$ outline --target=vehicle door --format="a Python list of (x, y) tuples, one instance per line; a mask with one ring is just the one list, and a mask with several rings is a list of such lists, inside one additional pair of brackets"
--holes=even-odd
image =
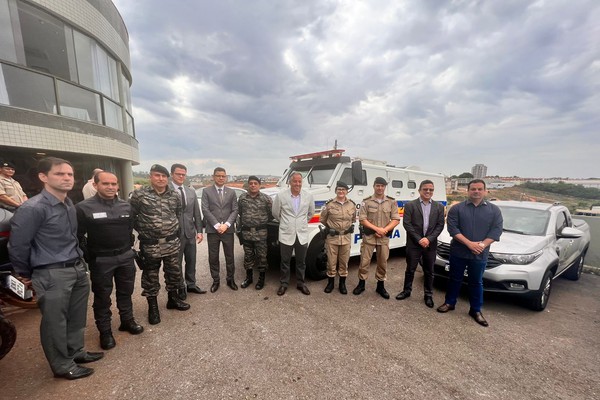
[(559, 259), (559, 267), (557, 272), (559, 273), (574, 262), (577, 255), (577, 249), (578, 245), (575, 238), (561, 238), (560, 235), (562, 231), (565, 227), (571, 226), (571, 220), (565, 211), (560, 211), (557, 215), (555, 228), (556, 242), (556, 249)]

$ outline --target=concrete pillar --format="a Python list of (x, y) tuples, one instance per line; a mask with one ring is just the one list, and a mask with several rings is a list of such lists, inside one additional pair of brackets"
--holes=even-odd
[(133, 175), (132, 170), (131, 161), (125, 160), (118, 160), (117, 163), (119, 171), (120, 177), (120, 197), (124, 199), (128, 199), (129, 194), (133, 191)]

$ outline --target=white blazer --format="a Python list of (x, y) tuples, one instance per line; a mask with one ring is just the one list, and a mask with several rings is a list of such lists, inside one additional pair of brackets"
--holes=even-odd
[(292, 198), (291, 190), (289, 188), (283, 190), (276, 195), (272, 207), (273, 217), (279, 221), (279, 233), (278, 238), (281, 243), (290, 246), (294, 244), (297, 236), (300, 244), (304, 244), (308, 243), (308, 221), (314, 216), (315, 208), (313, 196), (302, 189), (300, 195), (301, 196), (299, 208), (297, 213), (295, 213)]

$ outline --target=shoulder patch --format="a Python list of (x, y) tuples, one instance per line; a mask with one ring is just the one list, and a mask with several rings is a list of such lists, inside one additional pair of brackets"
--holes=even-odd
[(364, 197), (363, 202), (368, 200), (371, 199), (372, 196), (369, 196), (365, 198)]
[(395, 198), (394, 198), (390, 196), (387, 196), (386, 194), (386, 198), (391, 200), (395, 201)]
[(334, 202), (334, 198), (332, 198), (328, 200), (324, 203), (327, 204), (328, 204), (332, 202), (333, 200)]

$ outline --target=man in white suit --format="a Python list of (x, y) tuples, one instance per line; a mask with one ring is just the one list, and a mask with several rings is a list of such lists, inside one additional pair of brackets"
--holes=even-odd
[[(201, 214), (196, 193), (192, 188), (183, 186), (187, 175), (187, 169), (185, 165), (181, 164), (173, 164), (171, 167), (171, 185), (174, 191), (180, 196), (182, 205), (182, 213), (180, 219), (180, 234), (181, 246), (179, 254), (179, 261), (182, 271), (182, 276), (185, 285), (179, 291), (180, 299), (185, 300), (188, 292), (202, 294), (207, 292), (196, 285), (196, 262), (197, 244), (203, 241), (203, 227)], [(184, 259), (185, 261), (185, 273), (183, 266)]]
[(203, 191), (201, 203), (202, 211), (204, 218), (208, 244), (210, 272), (213, 279), (213, 283), (210, 290), (212, 294), (217, 291), (220, 285), (219, 262), (219, 254), (220, 244), (222, 243), (226, 261), (227, 280), (227, 285), (233, 290), (239, 290), (234, 280), (235, 265), (234, 264), (234, 224), (238, 214), (238, 209), (237, 198), (234, 190), (224, 186), (227, 180), (226, 170), (221, 167), (216, 167), (213, 173), (214, 185), (206, 188)]
[(273, 202), (273, 217), (279, 221), (279, 236), (281, 259), (281, 275), (280, 286), (277, 293), (280, 297), (286, 292), (290, 278), (290, 264), (292, 253), (295, 251), (296, 287), (304, 294), (309, 296), (310, 292), (304, 283), (305, 273), (305, 258), (308, 245), (308, 222), (313, 216), (315, 210), (313, 196), (302, 189), (302, 175), (298, 172), (293, 172), (289, 179), (289, 188), (278, 193)]

